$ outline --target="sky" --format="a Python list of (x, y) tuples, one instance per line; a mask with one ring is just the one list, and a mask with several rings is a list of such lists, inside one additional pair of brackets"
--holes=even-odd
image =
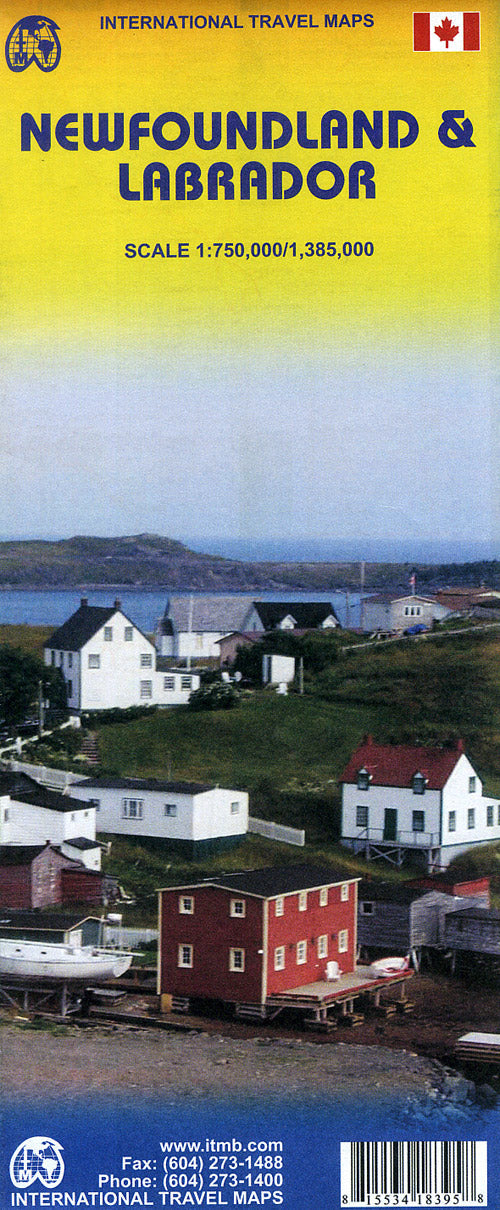
[[(82, 15), (63, 2), (59, 13), (62, 60), (54, 73), (4, 71), (7, 101), (1, 154), (12, 202), (2, 234), (4, 317), (2, 373), (0, 532), (19, 536), (158, 532), (169, 536), (238, 539), (352, 539), (487, 542), (499, 533), (493, 317), (499, 304), (493, 266), (497, 243), (496, 193), (493, 186), (498, 153), (490, 70), (498, 51), (498, 20), (491, 2), (482, 7), (482, 52), (416, 55), (411, 46), (411, 5), (405, 0), (376, 0), (374, 28), (253, 31), (241, 6), (244, 31), (177, 31), (170, 34), (101, 32), (95, 6), (85, 8), (85, 57), (81, 55)], [(202, 151), (192, 143), (173, 153), (144, 138), (140, 151), (91, 152), (81, 145), (81, 111), (180, 112), (231, 110), (270, 109), (292, 116), (306, 108), (312, 134), (326, 110), (405, 110), (418, 117), (419, 137), (410, 148), (388, 148), (386, 127), (383, 148), (346, 149), (304, 150), (293, 139), (283, 151)], [(307, 189), (288, 201), (127, 202), (118, 195), (118, 162), (128, 161), (135, 187), (147, 163), (228, 160), (237, 168), (249, 158), (268, 164), (277, 157), (307, 167), (327, 157), (347, 169), (359, 157), (374, 162), (377, 197), (315, 199)], [(78, 114), (79, 148), (20, 151), (20, 113)], [(216, 242), (286, 242), (303, 251), (302, 258), (207, 257)], [(474, 146), (449, 149), (437, 137), (443, 110), (452, 106), (472, 120)], [(189, 243), (189, 258), (127, 259), (125, 244)], [(373, 244), (373, 256), (305, 256), (306, 240), (364, 245)], [(4, 22), (7, 32), (20, 15), (9, 0)], [(319, 26), (323, 8), (312, 0)]]

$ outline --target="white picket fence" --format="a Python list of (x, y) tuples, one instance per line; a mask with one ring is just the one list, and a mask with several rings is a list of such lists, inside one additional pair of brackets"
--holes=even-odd
[(85, 779), (85, 775), (66, 771), (15, 760), (8, 761), (10, 771), (23, 773), (32, 778), (42, 785), (59, 791), (63, 791), (74, 783)]
[(272, 840), (292, 845), (305, 846), (305, 831), (293, 828), (270, 821), (249, 817), (248, 824), (248, 831), (262, 836)]
[(106, 924), (105, 934), (106, 936), (106, 943), (117, 946), (122, 945), (127, 948), (135, 949), (149, 943), (158, 941), (159, 934), (158, 929), (150, 928), (114, 927)]

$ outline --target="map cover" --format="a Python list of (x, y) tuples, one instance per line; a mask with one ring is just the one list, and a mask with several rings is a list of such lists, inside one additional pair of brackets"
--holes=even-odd
[[(409, 0), (376, 0), (360, 11), (311, 0), (303, 12), (290, 0), (276, 7), (193, 3), (147, 7), (145, 0), (114, 7), (51, 0), (42, 12), (5, 0), (2, 11), (2, 469), (4, 532), (136, 533), (142, 515), (156, 515), (161, 533), (231, 533), (241, 539), (410, 536), (428, 542), (451, 537), (464, 544), (497, 533), (495, 369), (498, 304), (498, 117), (499, 14), (495, 0), (481, 0), (480, 11), (415, 11)], [(107, 1030), (98, 1041), (72, 1027), (18, 1031), (16, 1064), (1, 1074), (0, 1208), (51, 1206), (282, 1206), (287, 1210), (372, 1206), (500, 1205), (498, 1110), (487, 1092), (474, 1100), (462, 1074), (419, 1059), (417, 1042), (390, 1050), (341, 1035), (292, 1041), (264, 1025), (258, 1038), (182, 1032), (175, 1033)], [(100, 1075), (104, 1057), (115, 1069), (114, 1087)], [(58, 1057), (74, 1038), (74, 1051), (58, 1075)], [(143, 1072), (157, 1069), (151, 1090)]]

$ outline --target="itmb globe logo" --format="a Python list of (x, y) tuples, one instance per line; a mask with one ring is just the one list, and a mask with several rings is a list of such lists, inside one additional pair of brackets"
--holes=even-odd
[(57, 32), (59, 26), (52, 20), (40, 15), (32, 15), (20, 19), (12, 29), (6, 41), (5, 50), (6, 61), (11, 71), (16, 72), (23, 72), (34, 62), (42, 72), (51, 72), (56, 68), (60, 60), (61, 54), (61, 46)]
[(46, 1136), (35, 1136), (26, 1140), (18, 1146), (11, 1158), (9, 1171), (12, 1183), (19, 1189), (26, 1189), (37, 1180), (48, 1189), (55, 1189), (62, 1180), (64, 1173), (64, 1164), (61, 1144), (55, 1140)]

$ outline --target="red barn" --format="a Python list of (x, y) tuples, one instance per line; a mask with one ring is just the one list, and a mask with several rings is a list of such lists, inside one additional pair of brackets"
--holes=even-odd
[(159, 991), (164, 1007), (168, 1007), (169, 998), (206, 998), (240, 1004), (264, 1006), (271, 996), (327, 978), (327, 963), (337, 962), (343, 974), (354, 972), (356, 951), (357, 879), (335, 868), (298, 865), (224, 875), (198, 883), (164, 889), (160, 893)]

